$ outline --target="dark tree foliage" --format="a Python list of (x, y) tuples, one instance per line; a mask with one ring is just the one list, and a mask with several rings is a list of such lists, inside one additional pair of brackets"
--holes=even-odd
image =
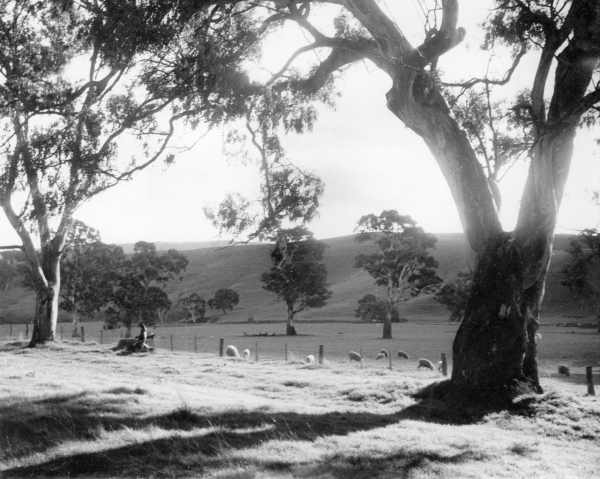
[(99, 232), (80, 221), (75, 220), (68, 236), (65, 250), (62, 257), (61, 266), (62, 271), (60, 297), (60, 308), (71, 313), (73, 324), (73, 334), (77, 334), (80, 318), (89, 319), (107, 305), (112, 298), (113, 286), (116, 277), (116, 273), (126, 259), (121, 247), (113, 245), (108, 245), (101, 242)]
[(178, 302), (180, 306), (184, 308), (187, 313), (187, 318), (191, 323), (200, 322), (204, 322), (206, 319), (206, 313), (207, 301), (201, 296), (197, 292), (193, 292), (189, 294), (180, 298)]
[(436, 272), (437, 262), (430, 252), (435, 247), (436, 239), (433, 235), (428, 234), (409, 216), (400, 214), (395, 210), (385, 210), (379, 215), (369, 214), (360, 218), (357, 228), (359, 232), (355, 240), (361, 242), (372, 242), (377, 248), (377, 252), (356, 255), (355, 267), (363, 269), (373, 277), (376, 285), (385, 288), (387, 306), (383, 332), (383, 338), (391, 338), (391, 329), (392, 315), (399, 303), (430, 289), (441, 281)]
[(0, 253), (0, 291), (5, 291), (22, 281), (22, 274), (20, 265), (24, 262), (25, 258), (21, 251), (4, 251)]
[(128, 337), (130, 336), (132, 324), (136, 322), (151, 325), (160, 320), (162, 316), (166, 315), (172, 304), (170, 299), (164, 288), (170, 280), (180, 279), (188, 264), (188, 260), (184, 255), (173, 249), (161, 254), (157, 253), (155, 244), (141, 241), (135, 244), (133, 254), (120, 265), (114, 285), (113, 299), (107, 311), (107, 321), (109, 325), (121, 324), (126, 327)]
[(590, 309), (600, 320), (600, 232), (595, 229), (586, 229), (579, 234), (576, 239), (572, 240), (568, 251), (570, 255), (570, 259), (568, 263), (562, 271), (563, 279), (561, 283), (569, 288), (570, 292), (579, 300), (581, 305), (586, 309)]
[(216, 291), (213, 298), (209, 299), (208, 304), (211, 309), (216, 309), (221, 310), (225, 315), (228, 310), (231, 311), (238, 305), (240, 300), (239, 295), (235, 290), (227, 288), (221, 288)]
[(299, 227), (289, 230), (281, 230), (277, 241), (271, 253), (272, 268), (262, 275), (263, 288), (276, 294), (278, 298), (287, 305), (287, 321), (286, 334), (295, 336), (296, 332), (293, 322), (296, 314), (308, 308), (318, 308), (324, 306), (332, 293), (327, 288), (327, 270), (323, 262), (324, 244), (314, 239), (312, 234), (306, 228)]
[(390, 305), (387, 300), (379, 298), (372, 294), (367, 294), (358, 300), (358, 306), (355, 312), (355, 316), (365, 321), (374, 322), (384, 322), (389, 313), (391, 316), (391, 322), (401, 322), (400, 316), (396, 307), (389, 312)]
[(434, 299), (446, 307), (450, 312), (449, 321), (461, 321), (465, 313), (469, 296), (471, 292), (473, 277), (472, 272), (468, 271), (460, 271), (453, 280), (444, 282), (440, 289), (434, 294)]

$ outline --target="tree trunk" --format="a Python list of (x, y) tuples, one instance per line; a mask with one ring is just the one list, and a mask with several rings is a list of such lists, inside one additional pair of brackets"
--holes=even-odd
[(125, 325), (125, 338), (131, 338), (131, 335), (132, 323), (130, 319)]
[(33, 330), (31, 340), (29, 344), (32, 347), (37, 344), (41, 344), (55, 340), (56, 330), (58, 318), (59, 296), (60, 290), (60, 253), (46, 250), (42, 252), (42, 267), (45, 278), (46, 284), (42, 284), (40, 280), (36, 292), (36, 304), (33, 322)]
[(72, 317), (72, 337), (79, 337), (80, 333), (79, 327), (80, 325), (78, 313), (76, 307), (75, 297), (73, 294), (72, 302), (73, 306)]
[(383, 331), (382, 338), (385, 339), (392, 339), (392, 316), (391, 311), (389, 308), (385, 316), (383, 324)]
[(494, 401), (505, 401), (522, 392), (533, 391), (541, 392), (537, 370), (536, 355), (536, 336), (540, 303), (543, 296), (543, 284), (524, 289), (523, 274), (530, 259), (523, 256), (523, 250), (511, 234), (501, 234), (491, 240), (481, 256), (475, 271), (472, 290), (465, 314), (454, 341), (452, 383), (458, 390), (467, 392), (469, 396)]
[(294, 324), (294, 319), (295, 313), (293, 309), (293, 304), (292, 306), (288, 305), (288, 312), (286, 328), (286, 335), (289, 336), (293, 336), (297, 335), (297, 333)]

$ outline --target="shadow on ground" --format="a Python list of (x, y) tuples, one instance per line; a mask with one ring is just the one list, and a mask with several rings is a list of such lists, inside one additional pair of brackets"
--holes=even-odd
[[(188, 474), (201, 474), (209, 470), (237, 467), (285, 472), (294, 468), (294, 476), (313, 477), (325, 474), (329, 477), (375, 477), (380, 473), (393, 473), (395, 477), (404, 477), (412, 470), (425, 462), (456, 463), (483, 459), (471, 451), (461, 451), (454, 455), (442, 456), (426, 451), (416, 453), (396, 448), (389, 456), (377, 457), (357, 454), (349, 457), (332, 455), (326, 461), (299, 467), (297, 462), (256, 458), (242, 460), (227, 458), (228, 453), (255, 446), (270, 440), (295, 441), (311, 441), (323, 437), (382, 428), (406, 419), (453, 422), (432, 412), (436, 408), (423, 402), (392, 414), (376, 414), (365, 412), (332, 412), (320, 414), (278, 413), (258, 411), (233, 411), (219, 414), (203, 413), (183, 408), (164, 415), (152, 416), (137, 416), (128, 407), (147, 391), (140, 389), (132, 389), (120, 387), (97, 393), (58, 395), (41, 400), (15, 400), (0, 409), (0, 462), (41, 454), (32, 466), (5, 468), (0, 474), (4, 477), (128, 477), (173, 477)], [(104, 444), (102, 449), (84, 453), (66, 450), (60, 458), (44, 459), (51, 448), (95, 440), (110, 433), (142, 431), (150, 428), (173, 432), (169, 437), (153, 438), (151, 434), (140, 435), (140, 439), (130, 440), (124, 445)]]

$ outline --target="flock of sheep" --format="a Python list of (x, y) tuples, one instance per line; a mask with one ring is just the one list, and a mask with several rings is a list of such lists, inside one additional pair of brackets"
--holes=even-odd
[[(247, 348), (243, 350), (241, 354), (236, 346), (232, 345), (228, 345), (225, 350), (225, 354), (227, 357), (238, 358), (249, 360), (251, 356), (251, 351)], [(432, 370), (436, 369), (430, 360), (423, 358), (419, 358), (417, 362), (417, 369), (424, 368)], [(364, 358), (362, 354), (354, 351), (349, 351), (348, 354), (350, 361), (355, 361), (362, 364)], [(384, 359), (389, 357), (391, 353), (386, 349), (382, 349), (375, 357), (376, 360)], [(304, 359), (304, 363), (308, 365), (313, 365), (316, 363), (316, 359), (313, 354), (309, 354)], [(397, 357), (403, 359), (409, 359), (409, 355), (403, 351), (398, 351)], [(437, 365), (437, 370), (442, 371), (442, 362), (440, 361)]]

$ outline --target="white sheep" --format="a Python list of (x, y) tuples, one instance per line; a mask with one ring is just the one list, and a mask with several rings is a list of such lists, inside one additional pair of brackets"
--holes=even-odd
[(422, 368), (426, 368), (432, 370), (434, 370), (434, 366), (433, 366), (432, 362), (427, 359), (423, 358), (419, 358), (421, 359), (418, 359), (418, 369)]
[(247, 348), (243, 351), (242, 355), (245, 360), (249, 360), (251, 355), (251, 351)]
[(306, 356), (304, 360), (305, 364), (310, 365), (314, 365), (316, 361), (315, 358), (316, 357), (312, 354), (310, 354)]
[(407, 353), (403, 351), (398, 351), (397, 356), (400, 358), (408, 359), (409, 357)]
[(358, 353), (354, 351), (350, 351), (348, 354), (350, 361), (353, 361), (362, 362), (363, 359), (361, 355)]
[(226, 347), (225, 354), (225, 355), (229, 357), (240, 358), (240, 355), (238, 349), (233, 345), (229, 345)]
[(379, 353), (376, 356), (376, 360), (383, 359), (383, 358), (387, 358), (389, 355), (388, 351), (385, 349), (381, 349)]
[(567, 366), (563, 365), (559, 365), (558, 368), (558, 373), (559, 375), (570, 376), (570, 370)]

